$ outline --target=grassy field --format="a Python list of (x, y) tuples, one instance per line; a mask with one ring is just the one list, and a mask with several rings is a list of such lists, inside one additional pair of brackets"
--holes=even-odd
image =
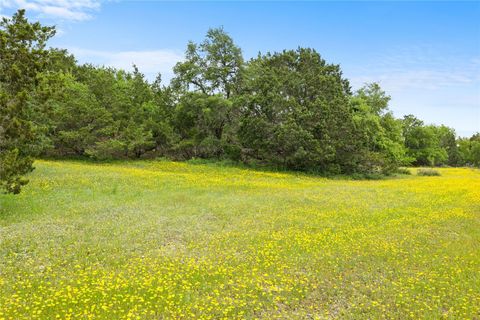
[(19, 196), (0, 195), (0, 319), (157, 319), (172, 318), (225, 319), (244, 318), (321, 319), (335, 318), (348, 319), (383, 318), (480, 319), (480, 171), (469, 169), (440, 169), (441, 177), (406, 176), (376, 181), (331, 180), (298, 174), (263, 172), (222, 166), (164, 162), (133, 162), (113, 164), (93, 164), (78, 162), (37, 161), (30, 183)]

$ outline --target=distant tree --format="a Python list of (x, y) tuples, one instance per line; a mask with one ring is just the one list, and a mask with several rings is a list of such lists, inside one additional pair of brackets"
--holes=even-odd
[(461, 138), (457, 141), (460, 160), (462, 165), (472, 165), (480, 167), (480, 133), (476, 133), (469, 138)]
[(470, 152), (470, 156), (471, 162), (474, 166), (480, 167), (480, 134), (478, 133), (477, 133), (470, 138), (471, 143)]
[(350, 101), (355, 127), (355, 133), (357, 144), (357, 148), (356, 153), (359, 160), (359, 166), (363, 168), (361, 171), (368, 171), (366, 172), (378, 171), (384, 173), (390, 173), (396, 170), (398, 166), (408, 163), (402, 132), (402, 122), (394, 118), (392, 113), (388, 109), (390, 98), (381, 88), (378, 84), (375, 83), (366, 85), (355, 92)]
[(46, 27), (38, 23), (30, 23), (25, 16), (25, 10), (19, 10), (10, 18), (2, 18), (0, 25), (0, 188), (11, 193), (19, 193), (22, 186), (28, 182), (23, 175), (33, 170), (31, 156), (36, 149), (36, 137), (34, 125), (30, 120), (29, 100), (36, 87), (38, 74), (47, 68), (49, 51), (45, 49), (46, 41), (56, 33), (53, 27)]
[(452, 166), (458, 166), (461, 162), (460, 155), (457, 144), (455, 130), (443, 125), (441, 125), (436, 127), (440, 147), (445, 150), (447, 154), (447, 160), (443, 163), (436, 163), (439, 164), (446, 164)]
[(404, 117), (403, 122), (403, 134), (405, 138), (405, 144), (408, 156), (412, 158), (414, 165), (421, 165), (434, 166), (443, 164), (447, 162), (449, 156), (445, 147), (442, 147), (440, 140), (441, 136), (440, 131), (436, 126), (431, 125), (425, 126), (422, 121), (410, 115)]
[(200, 44), (189, 42), (185, 55), (185, 61), (179, 63), (174, 67), (175, 77), (172, 83), (176, 88), (185, 90), (192, 89), (208, 95), (221, 94), (228, 99), (236, 92), (240, 80), (243, 63), (243, 59), (241, 49), (235, 45), (231, 37), (221, 28), (217, 28), (208, 30), (205, 40)]

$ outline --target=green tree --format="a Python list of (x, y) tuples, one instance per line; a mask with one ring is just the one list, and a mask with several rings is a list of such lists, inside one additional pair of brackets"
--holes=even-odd
[(38, 23), (30, 23), (25, 16), (25, 10), (19, 10), (10, 18), (2, 18), (0, 25), (0, 189), (13, 193), (19, 193), (22, 186), (28, 182), (23, 175), (33, 170), (33, 161), (31, 157), (35, 150), (36, 138), (34, 125), (30, 120), (29, 100), (36, 86), (38, 74), (47, 68), (49, 51), (45, 49), (46, 41), (56, 33), (53, 27), (46, 27)]
[(31, 97), (28, 102), (28, 112), (30, 113), (28, 117), (34, 125), (37, 153), (42, 154), (51, 154), (54, 148), (52, 138), (52, 132), (54, 125), (54, 118), (53, 109), (54, 103), (50, 103), (52, 100), (62, 88), (66, 73), (69, 74), (76, 69), (76, 61), (74, 57), (65, 50), (50, 48), (47, 58), (46, 69), (38, 74), (36, 80), (37, 84), (35, 90), (31, 92)]
[(348, 102), (349, 88), (348, 81), (342, 78), (342, 74), (338, 65), (327, 64), (314, 49), (301, 48), (279, 53), (260, 55), (249, 63), (244, 75), (244, 84), (241, 98), (237, 99), (241, 114), (238, 136), (241, 146), (244, 159), (254, 159), (271, 164), (296, 169), (335, 172), (342, 170), (347, 171), (354, 168), (350, 164), (349, 149), (353, 140), (353, 125)]
[(439, 125), (441, 126), (436, 127), (437, 135), (439, 139), (439, 144), (441, 148), (445, 150), (447, 154), (447, 158), (442, 164), (447, 164), (453, 166), (459, 165), (461, 161), (456, 139), (456, 135), (455, 130), (443, 125)]
[(175, 108), (176, 104), (175, 93), (171, 86), (165, 86), (161, 84), (161, 75), (159, 74), (156, 79), (151, 85), (152, 95), (152, 111), (151, 116), (148, 122), (148, 125), (151, 129), (152, 135), (155, 142), (155, 148), (159, 155), (166, 155), (179, 138), (175, 133), (172, 125), (175, 113)]
[(388, 105), (391, 99), (391, 97), (387, 95), (385, 91), (383, 91), (378, 83), (371, 83), (365, 85), (356, 92), (355, 95), (357, 98), (362, 99), (369, 108), (371, 113), (375, 114), (375, 115), (379, 116), (383, 114), (388, 111)]
[(359, 160), (358, 164), (363, 172), (369, 172), (390, 173), (396, 170), (398, 166), (407, 163), (406, 153), (402, 133), (402, 123), (393, 117), (393, 115), (388, 109), (390, 98), (380, 87), (377, 83), (373, 83), (360, 88), (352, 97), (350, 101), (355, 127), (355, 133), (357, 145), (356, 153)]
[(86, 150), (87, 154), (98, 159), (114, 158), (137, 158), (167, 142), (171, 133), (165, 119), (160, 118), (163, 114), (155, 102), (155, 96), (162, 92), (155, 93), (153, 88), (146, 80), (143, 75), (135, 65), (132, 73), (110, 68), (99, 68), (89, 65), (84, 65), (79, 67), (76, 73), (78, 81), (86, 85), (99, 104), (95, 109), (99, 108), (108, 112), (112, 120), (112, 124), (108, 126), (108, 135), (99, 139)]
[(480, 167), (480, 133), (476, 133), (469, 138), (461, 138), (457, 140), (460, 160), (461, 165), (472, 165)]
[(188, 93), (182, 97), (176, 107), (173, 125), (181, 140), (179, 144), (175, 147), (175, 151), (180, 158), (190, 158), (194, 157), (211, 158), (220, 158), (224, 152), (224, 131), (229, 123), (229, 115), (232, 109), (232, 103), (220, 95), (209, 96), (202, 93)]
[(41, 83), (40, 88), (43, 91), (50, 91), (49, 98), (44, 102), (49, 106), (51, 114), (50, 132), (49, 135), (54, 146), (54, 153), (61, 156), (76, 155), (84, 155), (87, 149), (91, 148), (98, 141), (107, 139), (113, 130), (114, 123), (109, 112), (99, 104), (94, 94), (89, 90), (88, 86), (75, 80), (72, 74), (55, 73), (50, 75), (49, 80)]
[(470, 149), (470, 160), (472, 164), (478, 167), (480, 167), (480, 134), (478, 133), (473, 135), (470, 139), (471, 144)]
[(235, 45), (231, 37), (221, 28), (217, 28), (208, 30), (205, 40), (200, 44), (189, 42), (185, 53), (186, 57), (185, 61), (179, 63), (174, 67), (175, 77), (172, 82), (177, 89), (186, 90), (191, 89), (210, 95), (221, 94), (228, 99), (237, 91), (241, 75), (241, 71), (243, 66), (243, 59), (241, 49)]
[(432, 166), (444, 164), (448, 159), (448, 151), (441, 145), (440, 141), (441, 135), (439, 129), (435, 126), (431, 125), (425, 126), (423, 122), (412, 115), (404, 116), (403, 123), (403, 133), (405, 140), (405, 145), (407, 149), (407, 154), (412, 160), (414, 165), (423, 165)]

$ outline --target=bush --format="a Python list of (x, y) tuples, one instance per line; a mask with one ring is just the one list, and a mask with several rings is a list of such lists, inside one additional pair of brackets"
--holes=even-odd
[(385, 178), (385, 175), (384, 175), (380, 173), (354, 173), (350, 175), (350, 176), (352, 180), (381, 180)]
[(399, 174), (407, 175), (411, 175), (412, 174), (410, 170), (406, 168), (399, 168), (395, 171)]
[(127, 147), (125, 143), (119, 140), (115, 139), (109, 139), (109, 140), (97, 142), (94, 147), (86, 150), (86, 155), (98, 160), (110, 160), (122, 158), (126, 158), (127, 154)]
[(430, 169), (418, 169), (417, 171), (417, 175), (420, 176), (439, 176), (441, 175), (439, 171), (438, 170)]

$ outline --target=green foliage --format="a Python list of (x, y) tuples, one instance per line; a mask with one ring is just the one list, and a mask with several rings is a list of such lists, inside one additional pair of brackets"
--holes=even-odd
[(461, 164), (461, 156), (459, 152), (457, 144), (455, 131), (452, 129), (443, 125), (436, 127), (437, 132), (437, 136), (439, 140), (439, 146), (445, 150), (447, 154), (447, 158), (443, 164), (454, 166)]
[(29, 182), (22, 176), (33, 170), (33, 159), (29, 157), (21, 156), (19, 149), (12, 149), (10, 150), (4, 150), (0, 155), (0, 187), (4, 190), (9, 193), (18, 194), (23, 186)]
[(460, 156), (460, 160), (462, 165), (471, 165), (475, 166), (480, 167), (480, 133), (476, 133), (470, 138), (463, 138), (458, 140), (458, 152)]
[(388, 109), (388, 104), (390, 99), (377, 83), (372, 83), (361, 88), (350, 98), (350, 106), (355, 126), (355, 135), (358, 146), (357, 147), (358, 158), (364, 160), (359, 162), (359, 166), (363, 168), (362, 172), (374, 172), (388, 174), (395, 172), (399, 165), (403, 165), (409, 163), (403, 141), (402, 130), (402, 123), (393, 117), (392, 113)]
[(110, 139), (96, 142), (94, 146), (85, 150), (86, 155), (98, 160), (109, 160), (125, 158), (128, 151), (126, 145), (123, 141), (112, 138), (114, 139)]
[(205, 40), (200, 44), (189, 42), (185, 54), (186, 58), (184, 62), (179, 62), (174, 69), (176, 76), (173, 82), (175, 88), (185, 91), (191, 88), (195, 91), (210, 95), (218, 93), (224, 95), (228, 100), (237, 90), (243, 64), (243, 59), (241, 49), (235, 45), (231, 37), (221, 28), (208, 30)]
[[(432, 125), (425, 126), (423, 122), (411, 115), (409, 115), (404, 117), (403, 121), (404, 125), (403, 134), (405, 138), (405, 145), (407, 149), (407, 153), (413, 160), (413, 164), (421, 166), (422, 165), (432, 166), (446, 164), (449, 158), (449, 154), (446, 148), (446, 144), (442, 145), (442, 138), (449, 129), (445, 127), (439, 127)], [(453, 149), (449, 149), (453, 153)]]
[(219, 95), (208, 96), (202, 93), (189, 93), (184, 95), (178, 103), (174, 112), (173, 126), (181, 141), (182, 141), (175, 150), (179, 152), (180, 158), (186, 159), (194, 157), (198, 157), (207, 158), (212, 157), (216, 158), (221, 157), (224, 153), (223, 146), (225, 135), (225, 130), (229, 125), (229, 121), (232, 111), (232, 102)]
[(65, 75), (61, 74), (59, 83), (57, 89), (47, 102), (52, 107), (52, 128), (51, 137), (57, 154), (62, 155), (83, 155), (86, 149), (100, 139), (105, 139), (112, 129), (113, 121), (111, 115), (98, 102), (94, 94), (89, 90), (88, 86), (77, 81), (69, 74)]
[(413, 173), (407, 168), (399, 167), (398, 169), (397, 167), (396, 173), (406, 175), (410, 175)]
[(407, 165), (480, 165), (480, 135), (457, 140), (454, 130), (444, 126), (426, 125), (412, 115), (397, 120), (389, 110), (390, 98), (377, 83), (368, 84), (353, 93), (339, 66), (327, 63), (315, 50), (307, 48), (264, 54), (244, 63), (241, 50), (222, 28), (208, 30), (204, 41), (198, 44), (191, 42), (187, 46), (185, 59), (174, 67), (175, 76), (170, 85), (162, 85), (160, 75), (150, 84), (134, 64), (133, 72), (89, 65), (78, 65), (73, 56), (63, 49), (45, 49), (45, 43), (54, 33), (54, 29), (26, 21), (24, 11), (20, 11), (10, 20), (5, 18), (1, 24), (0, 103), (0, 188), (16, 194), (27, 181), (22, 176), (32, 170), (32, 155), (91, 157), (98, 160), (156, 157), (166, 157), (182, 160), (198, 158), (235, 161), (281, 169), (292, 169), (331, 175), (348, 174), (360, 177), (379, 177), (397, 172), (399, 167)]
[(420, 176), (439, 176), (441, 175), (439, 171), (434, 169), (428, 169), (430, 168), (424, 169), (422, 168), (417, 170), (417, 175)]
[(35, 146), (37, 139), (35, 126), (30, 120), (31, 111), (29, 101), (37, 83), (37, 75), (46, 68), (48, 52), (45, 48), (46, 41), (55, 34), (54, 28), (42, 26), (38, 23), (31, 23), (26, 19), (24, 10), (20, 10), (10, 18), (2, 18), (0, 22), (0, 189), (7, 192), (18, 193), (27, 180), (22, 176), (33, 170), (31, 157), (38, 150)]
[[(98, 68), (88, 65), (75, 67), (74, 73), (55, 72), (44, 76), (37, 91), (38, 103), (47, 106), (49, 114), (48, 125), (50, 129), (47, 135), (54, 147), (49, 153), (59, 156), (72, 155), (82, 156), (87, 155), (98, 159), (121, 158), (137, 158), (155, 149), (163, 147), (169, 143), (173, 133), (167, 121), (164, 117), (164, 110), (155, 103), (155, 97), (162, 94), (161, 90), (156, 91), (147, 82), (142, 74), (135, 68), (133, 73), (107, 68)], [(41, 99), (46, 95), (47, 99)]]
[(348, 108), (348, 82), (342, 78), (339, 66), (327, 64), (314, 49), (298, 49), (260, 56), (250, 62), (244, 76), (243, 93), (238, 102), (241, 114), (238, 137), (243, 149), (244, 156), (293, 169), (316, 169), (330, 171), (334, 168), (343, 167), (345, 160), (339, 156), (353, 138), (351, 134), (353, 127)]

